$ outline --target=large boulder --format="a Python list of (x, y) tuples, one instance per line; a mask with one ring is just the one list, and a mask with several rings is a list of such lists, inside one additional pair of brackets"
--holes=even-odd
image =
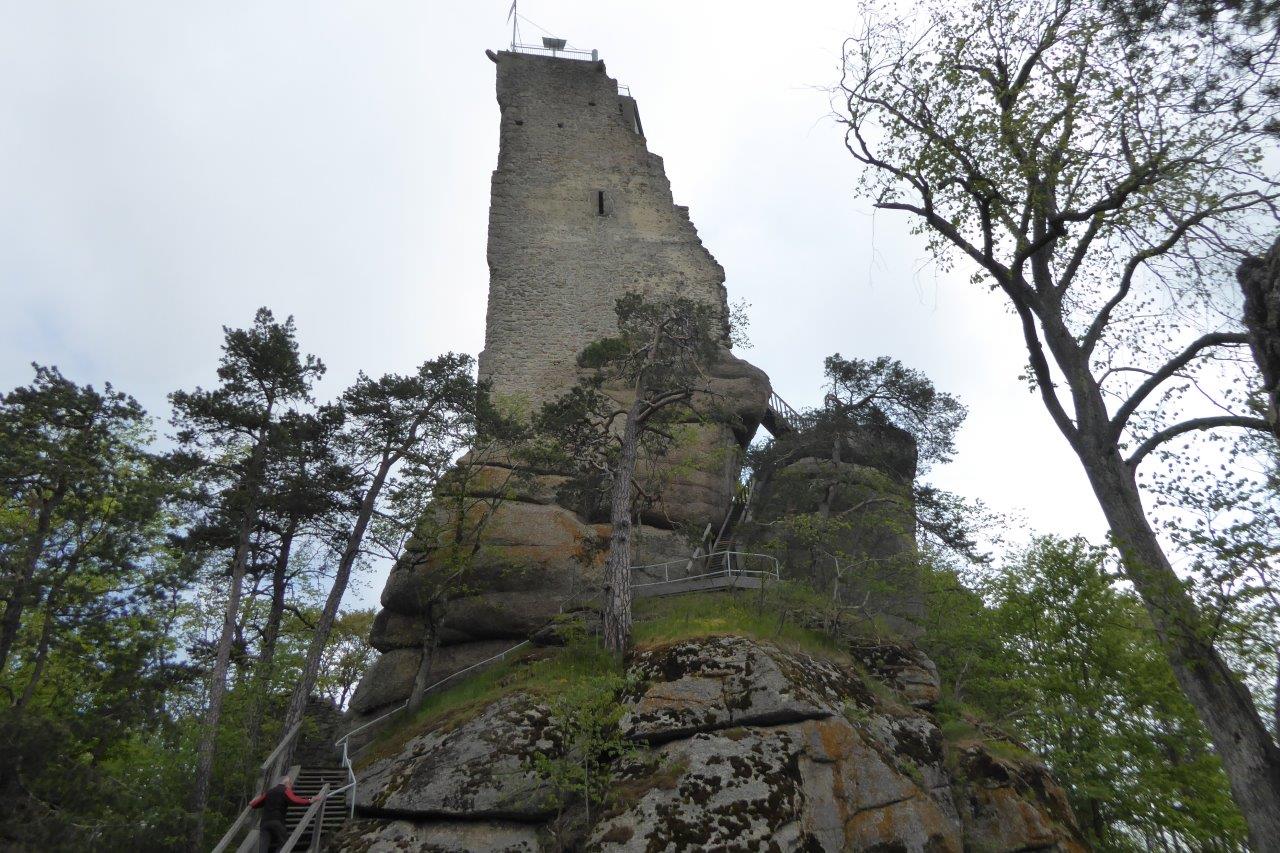
[(556, 808), (552, 784), (527, 766), (527, 758), (535, 752), (555, 751), (557, 744), (549, 735), (550, 718), (547, 710), (528, 695), (516, 693), (500, 699), (457, 727), (440, 727), (408, 739), (398, 755), (375, 762), (360, 772), (356, 805), (361, 811), (453, 820), (537, 821), (553, 817)]
[(694, 734), (688, 741), (663, 745), (657, 756), (658, 773), (677, 774), (660, 785), (647, 785), (643, 794), (594, 828), (588, 848), (607, 851), (764, 850), (770, 842), (781, 850), (873, 850), (962, 851), (962, 827), (947, 816), (930, 794), (886, 759), (843, 717), (833, 717), (774, 727), (753, 727)]
[(528, 637), (565, 609), (592, 601), (598, 592), (602, 557), (599, 531), (581, 521), (573, 512), (553, 504), (510, 501), (499, 504), (484, 529), (482, 547), (468, 558), (466, 571), (458, 572), (455, 554), (446, 544), (419, 544), (399, 561), (389, 575), (380, 598), (384, 609), (376, 616), (370, 643), (386, 654), (398, 649), (421, 647), (429, 629), (428, 608), (438, 607), (438, 641), (443, 645)]
[[(467, 501), (438, 500), (386, 580), (370, 641), (383, 655), (365, 676), (352, 705), (361, 715), (403, 700), (411, 688), (421, 649), (430, 632), (441, 647), (528, 638), (539, 634), (565, 612), (590, 608), (598, 602), (610, 528), (600, 496), (575, 494), (565, 473), (545, 470), (523, 472), (505, 450), (478, 464), (473, 458), (453, 471), (441, 484), (440, 494), (446, 498), (467, 495)], [(765, 373), (723, 350), (708, 373), (706, 393), (699, 394), (683, 421), (672, 426), (679, 443), (660, 464), (641, 473), (640, 480), (661, 499), (644, 511), (635, 533), (635, 565), (658, 564), (687, 558), (693, 548), (685, 531), (701, 532), (709, 525), (718, 530), (733, 500), (743, 453), (766, 410), (771, 388)], [(476, 514), (475, 524), (489, 508), (475, 553), (449, 540), (450, 512)], [(606, 390), (625, 404), (629, 390), (616, 388)]]
[[(908, 636), (918, 635), (924, 615), (924, 597), (917, 551), (915, 511), (910, 480), (903, 481), (893, 472), (857, 462), (804, 456), (772, 472), (758, 490), (752, 507), (755, 523), (742, 532), (746, 548), (776, 548), (791, 575), (833, 595), (865, 616), (882, 618), (894, 630)], [(801, 514), (825, 517), (830, 521), (824, 534), (824, 548), (816, 549), (808, 537), (791, 533), (781, 521)], [(910, 464), (914, 471), (914, 444)], [(844, 555), (838, 563), (832, 554)]]
[(760, 644), (738, 636), (680, 642), (638, 654), (632, 672), (647, 685), (621, 723), (630, 736), (653, 743), (689, 737), (693, 733), (746, 725), (774, 725), (837, 715), (844, 701), (862, 688), (859, 679), (830, 662), (792, 654), (774, 646)]
[(337, 850), (499, 850), (682, 851), (694, 849), (808, 851), (875, 850), (915, 853), (971, 850), (1073, 852), (1085, 850), (1064, 795), (1040, 762), (997, 757), (982, 742), (946, 743), (936, 720), (913, 700), (919, 685), (901, 674), (925, 665), (898, 645), (878, 653), (865, 644), (852, 659), (839, 652), (802, 652), (738, 635), (680, 641), (641, 651), (634, 658), (618, 726), (637, 747), (613, 765), (612, 793), (603, 809), (562, 811), (549, 782), (533, 770), (535, 755), (563, 755), (554, 717), (543, 700), (515, 691), (479, 709), (467, 720), (449, 716), (423, 727), (392, 754), (359, 771), (358, 809), (367, 820), (350, 827)]
[(940, 699), (941, 684), (937, 666), (923, 651), (908, 643), (855, 637), (846, 637), (843, 646), (880, 680), (892, 685), (908, 703), (915, 707), (930, 708)]
[(578, 594), (596, 578), (600, 561), (596, 531), (570, 511), (558, 506), (507, 500), (497, 506), (483, 528), (481, 548), (473, 555), (468, 555), (465, 572), (459, 572), (454, 550), (446, 543), (407, 552), (390, 573), (381, 597), (382, 607), (409, 615), (420, 614), (441, 588), (475, 591), (480, 594), (537, 591), (552, 597)]
[[(381, 655), (362, 679), (351, 699), (349, 707), (354, 714), (367, 716), (404, 702), (410, 695), (422, 661), (422, 647), (413, 648), (395, 648)], [(513, 640), (487, 640), (437, 648), (432, 658), (429, 679), (431, 684), (450, 678), (463, 670), (485, 661), (512, 647)]]
[[(642, 522), (660, 528), (702, 528), (708, 524), (719, 525), (733, 500), (744, 450), (753, 438), (768, 407), (771, 389), (766, 373), (723, 349), (700, 383), (703, 389), (693, 395), (689, 407), (674, 408), (671, 413), (677, 422), (669, 428), (676, 442), (669, 453), (646, 470), (638, 471), (638, 478), (648, 493), (658, 495), (661, 500), (641, 513)], [(633, 388), (606, 385), (603, 390), (621, 407), (627, 407), (635, 397)], [(607, 520), (608, 500), (596, 503), (591, 513), (594, 520)]]
[(407, 820), (356, 820), (347, 822), (330, 845), (334, 849), (358, 851), (362, 853), (445, 853), (449, 851), (466, 851), (470, 853), (536, 853), (547, 848), (548, 834), (537, 825), (515, 821), (438, 821), (426, 826)]

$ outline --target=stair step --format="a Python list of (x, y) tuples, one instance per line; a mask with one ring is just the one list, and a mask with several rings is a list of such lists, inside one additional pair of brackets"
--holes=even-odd
[[(351, 780), (347, 769), (339, 765), (312, 765), (298, 768), (293, 777), (295, 794), (313, 799), (327, 783), (331, 791), (344, 786)], [(343, 795), (326, 802), (322, 820), (318, 821), (322, 842), (333, 836), (348, 818), (347, 806)], [(307, 806), (289, 805), (286, 816), (286, 828), (291, 832), (295, 829), (307, 810)], [(317, 824), (315, 820), (301, 837), (300, 842), (303, 847), (309, 844)]]

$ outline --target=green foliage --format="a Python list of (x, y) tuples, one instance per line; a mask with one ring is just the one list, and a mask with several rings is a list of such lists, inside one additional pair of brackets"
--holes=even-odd
[[(729, 341), (727, 321), (715, 307), (684, 298), (649, 300), (634, 292), (617, 299), (615, 310), (620, 334), (591, 342), (578, 357), (579, 366), (591, 369), (570, 390), (543, 405), (533, 420), (541, 439), (541, 466), (571, 474), (573, 479), (563, 488), (562, 499), (588, 517), (602, 517), (608, 512), (602, 507), (626, 454), (622, 445), (627, 420), (634, 424), (635, 469), (652, 474), (657, 463), (682, 441), (681, 426), (691, 420), (713, 420), (725, 417), (707, 388), (707, 370)], [(662, 484), (651, 477), (644, 487), (627, 472), (634, 499), (647, 508), (659, 502)], [(632, 405), (619, 401), (634, 397)]]
[(461, 723), (500, 697), (515, 692), (523, 692), (550, 699), (590, 679), (603, 676), (621, 677), (622, 669), (619, 661), (596, 642), (580, 639), (563, 647), (523, 651), (464, 679), (444, 690), (428, 695), (413, 713), (391, 722), (360, 755), (359, 765), (366, 766), (378, 758), (396, 754), (410, 738), (424, 732)]
[(920, 462), (927, 463), (949, 461), (954, 451), (954, 436), (967, 414), (966, 408), (954, 396), (938, 391), (923, 373), (906, 367), (895, 359), (883, 355), (873, 360), (845, 359), (837, 353), (827, 358), (824, 365), (829, 391), (825, 414), (827, 418), (855, 425), (878, 427), (891, 424), (910, 433), (915, 440)]
[(627, 357), (629, 350), (627, 340), (621, 337), (606, 337), (589, 344), (578, 357), (578, 364), (582, 367), (600, 369), (621, 361)]
[(1106, 553), (1079, 540), (1041, 539), (1020, 559), (980, 579), (982, 595), (969, 591), (954, 574), (936, 573), (930, 595), (931, 621), (924, 645), (940, 667), (950, 695), (938, 709), (945, 737), (952, 741), (988, 736), (974, 722), (983, 716), (1013, 731), (1047, 762), (1067, 790), (1077, 817), (1099, 850), (1130, 850), (1135, 837), (1163, 830), (1190, 844), (1243, 837), (1243, 823), (1230, 798), (1225, 777), (1191, 708), (1179, 691), (1141, 605), (1106, 569)]
[[(1025, 344), (1027, 379), (1088, 476), (1130, 580), (1141, 597), (1169, 662), (1228, 767), (1256, 847), (1280, 846), (1280, 756), (1215, 640), (1217, 615), (1192, 596), (1175, 565), (1186, 562), (1153, 532), (1159, 517), (1137, 474), (1159, 449), (1194, 443), (1189, 451), (1162, 461), (1176, 473), (1197, 462), (1210, 438), (1271, 429), (1249, 406), (1248, 383), (1235, 367), (1245, 335), (1236, 287), (1226, 287), (1242, 254), (1261, 254), (1274, 238), (1280, 181), (1275, 169), (1275, 73), (1236, 73), (1228, 57), (1183, 28), (1154, 26), (1120, 33), (1106, 3), (1047, 0), (931, 0), (885, 15), (870, 9), (861, 31), (846, 42), (842, 91), (847, 150), (863, 165), (862, 188), (875, 207), (906, 213), (944, 271), (959, 264), (972, 282), (999, 291)], [(1186, 10), (1195, 2), (1164, 5)]]
[(709, 593), (642, 599), (635, 604), (636, 620), (634, 638), (638, 647), (650, 647), (696, 637), (726, 635), (739, 635), (773, 642), (783, 647), (824, 656), (843, 658), (838, 642), (828, 633), (807, 626), (801, 616), (815, 610), (820, 603), (804, 586), (796, 584), (777, 584), (764, 591), (744, 591), (733, 593)]
[(579, 362), (594, 369), (571, 390), (546, 404), (535, 419), (536, 428), (571, 480), (561, 491), (561, 500), (587, 518), (606, 520), (611, 524), (610, 545), (604, 568), (603, 631), (606, 645), (620, 655), (631, 642), (629, 542), (635, 517), (660, 507), (665, 481), (673, 471), (662, 471), (661, 460), (682, 440), (680, 425), (693, 420), (728, 419), (715, 402), (719, 396), (709, 382), (709, 371), (730, 342), (729, 318), (715, 306), (681, 297), (648, 301), (636, 292), (619, 297), (615, 306), (619, 335), (592, 343)]
[(621, 697), (635, 685), (623, 674), (615, 670), (606, 670), (574, 680), (549, 697), (548, 704), (550, 712), (548, 734), (559, 747), (553, 752), (536, 752), (529, 756), (529, 766), (552, 784), (558, 814), (563, 818), (565, 807), (580, 802), (585, 810), (586, 823), (590, 826), (592, 809), (608, 804), (614, 783), (610, 769), (611, 764), (635, 754), (639, 747), (623, 735), (619, 723), (626, 710)]
[[(922, 534), (929, 545), (947, 549), (966, 561), (986, 560), (975, 540), (977, 529), (992, 526), (982, 505), (916, 480), (919, 471), (951, 458), (955, 435), (967, 412), (955, 397), (937, 390), (926, 376), (884, 356), (872, 360), (846, 359), (836, 353), (824, 360), (829, 392), (822, 407), (800, 413), (784, 436), (755, 444), (748, 452), (747, 464), (758, 483), (767, 485), (774, 517), (760, 519), (774, 529), (764, 537), (780, 545), (784, 539), (815, 552), (824, 574), (839, 576), (844, 567), (882, 560), (880, 545), (889, 537)], [(798, 476), (786, 477), (786, 467), (803, 458), (858, 465), (855, 483), (850, 470), (832, 466), (825, 478), (810, 467)]]
[(149, 422), (139, 404), (108, 386), (101, 392), (68, 381), (54, 368), (36, 367), (35, 381), (0, 397), (0, 586), (4, 607), (0, 630), (0, 792), (8, 805), (0, 819), (0, 846), (73, 845), (87, 834), (114, 838), (116, 813), (134, 813), (129, 799), (113, 790), (114, 761), (129, 751), (138, 731), (158, 728), (168, 694), (188, 682), (190, 669), (173, 661), (174, 641), (167, 631), (173, 597), (188, 579), (186, 568), (165, 553), (165, 534), (176, 486), (161, 461), (148, 451)]
[[(203, 736), (211, 758), (203, 811), (208, 836), (222, 832), (254, 792), (257, 766), (281, 734), (289, 696), (303, 676), (327, 595), (336, 609), (342, 592), (328, 588), (381, 462), (391, 459), (378, 509), (379, 544), (396, 557), (445, 469), (465, 446), (509, 439), (511, 424), (495, 413), (473, 377), (470, 358), (451, 354), (429, 361), (412, 375), (361, 379), (337, 404), (315, 406), (309, 388), (324, 366), (299, 352), (292, 320), (280, 323), (264, 308), (248, 329), (226, 329), (218, 386), (171, 395), (178, 450), (163, 457), (153, 452), (149, 418), (135, 401), (107, 386), (101, 391), (68, 381), (54, 368), (37, 367), (34, 383), (0, 396), (0, 784), (7, 808), (0, 816), (0, 848), (173, 850), (190, 837), (193, 814), (187, 800)], [(342, 705), (374, 655), (367, 642), (374, 613), (334, 611), (331, 634), (318, 648), (317, 692)], [(224, 684), (214, 726), (201, 726), (217, 684)], [(350, 561), (359, 565), (369, 551), (357, 537)], [(492, 457), (480, 447), (477, 465)]]

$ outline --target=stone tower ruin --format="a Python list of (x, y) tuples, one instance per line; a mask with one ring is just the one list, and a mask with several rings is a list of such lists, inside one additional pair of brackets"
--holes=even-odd
[[(629, 292), (653, 299), (681, 296), (727, 311), (724, 269), (703, 245), (685, 207), (676, 205), (660, 157), (648, 151), (637, 102), (606, 73), (604, 62), (505, 51), (487, 54), (497, 64), (497, 98), (501, 114), (499, 161), (492, 180), (488, 249), (490, 276), (485, 348), (480, 357), (480, 375), (491, 382), (495, 398), (510, 408), (528, 413), (578, 382), (577, 357), (588, 344), (616, 332), (615, 302)], [(667, 468), (680, 471), (663, 483), (664, 505), (646, 519), (660, 527), (718, 525), (733, 498), (743, 449), (766, 414), (770, 388), (764, 373), (729, 354), (727, 343), (715, 370), (718, 389), (736, 416), (727, 424), (690, 423), (693, 439), (676, 452)]]
[[(702, 244), (685, 208), (675, 204), (661, 159), (648, 151), (636, 102), (607, 75), (603, 62), (505, 52), (487, 54), (497, 64), (497, 97), (501, 115), (499, 161), (492, 180), (488, 257), (491, 275), (481, 376), (489, 381), (499, 404), (526, 415), (578, 382), (577, 356), (589, 343), (616, 332), (616, 301), (630, 291), (652, 298), (682, 296), (727, 311), (724, 271)], [(496, 654), (595, 594), (609, 529), (605, 519), (580, 506), (567, 506), (556, 490), (562, 476), (547, 472), (516, 484), (485, 527), (484, 546), (471, 560), (469, 594), (451, 599), (430, 668), (433, 682)], [(709, 378), (725, 416), (710, 422), (690, 413), (679, 448), (663, 461), (661, 505), (644, 514), (636, 532), (636, 563), (687, 557), (691, 549), (686, 533), (721, 524), (734, 499), (744, 449), (768, 411), (770, 388), (766, 374), (729, 353), (727, 338)], [(440, 551), (430, 542), (412, 542), (388, 577), (370, 642), (382, 653), (351, 700), (356, 715), (375, 715), (406, 700), (421, 669), (429, 623), (422, 592), (441, 574)], [(492, 481), (502, 481), (501, 462), (494, 462)]]
[(490, 55), (497, 65), (497, 98), (501, 112), (499, 161), (492, 180), (488, 249), (490, 279), (485, 348), (480, 358), (481, 376), (491, 379), (496, 395), (533, 407), (564, 391), (577, 380), (574, 358), (588, 344), (615, 331), (614, 304), (627, 291), (651, 297), (680, 295), (725, 308), (725, 271), (703, 246), (685, 208), (675, 204), (661, 158), (648, 151), (636, 102), (606, 72), (603, 62), (504, 52)]
[[(604, 62), (506, 51), (487, 54), (497, 65), (497, 98), (500, 109), (500, 153), (492, 180), (488, 256), (491, 278), (480, 372), (503, 407), (526, 416), (578, 383), (577, 357), (587, 345), (616, 332), (616, 302), (628, 292), (654, 299), (682, 296), (728, 313), (724, 270), (702, 244), (685, 208), (675, 204), (661, 158), (648, 150), (637, 104), (606, 72)], [(561, 492), (565, 477), (550, 471), (512, 482), (503, 460), (486, 460), (467, 494), (477, 494), (497, 482), (503, 498), (482, 530), (483, 546), (469, 559), (467, 591), (451, 596), (443, 617), (429, 602), (431, 588), (450, 572), (448, 543), (412, 540), (388, 577), (370, 641), (381, 653), (349, 704), (354, 715), (368, 719), (404, 702), (428, 673), (433, 684), (534, 636), (561, 613), (590, 606), (600, 588), (600, 572), (610, 531), (605, 507), (580, 506)], [(766, 374), (729, 352), (728, 334), (707, 379), (718, 409), (715, 419), (689, 413), (678, 446), (647, 473), (662, 499), (642, 512), (635, 534), (634, 564), (689, 560), (692, 540), (705, 530), (725, 529), (739, 484), (743, 452), (763, 422), (776, 432), (783, 415), (770, 407), (771, 389)], [(433, 625), (439, 647), (427, 657)]]

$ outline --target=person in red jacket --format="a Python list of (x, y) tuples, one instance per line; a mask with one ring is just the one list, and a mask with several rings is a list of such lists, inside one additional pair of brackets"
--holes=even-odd
[(250, 808), (262, 810), (259, 827), (259, 853), (270, 853), (282, 846), (287, 837), (285, 823), (288, 804), (301, 805), (310, 805), (314, 799), (299, 796), (293, 791), (291, 778), (286, 775), (273, 787), (263, 792), (250, 803)]

